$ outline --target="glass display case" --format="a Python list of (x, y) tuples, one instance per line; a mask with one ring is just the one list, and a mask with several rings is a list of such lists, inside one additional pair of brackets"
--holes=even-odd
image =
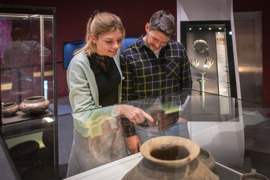
[(232, 41), (232, 33), (231, 28), (230, 21), (181, 21), (181, 42), (185, 45), (190, 60), (193, 83), (193, 89), (198, 90), (203, 92), (207, 92), (221, 95), (226, 96), (238, 97), (236, 87), (234, 58), (233, 54)]
[[(150, 115), (152, 111), (157, 109), (164, 110), (165, 114), (164, 119), (166, 119), (166, 115), (176, 118), (180, 117), (187, 120), (187, 132), (191, 140), (197, 143), (200, 147), (209, 151), (215, 159), (216, 163), (215, 167), (212, 171), (222, 179), (239, 179), (242, 175), (250, 172), (256, 170), (256, 172), (264, 175), (270, 177), (269, 170), (269, 166), (268, 162), (270, 157), (269, 145), (270, 132), (268, 132), (270, 125), (269, 115), (270, 111), (269, 107), (266, 107), (259, 104), (251, 103), (239, 100), (235, 98), (227, 97), (194, 90), (190, 92), (182, 92), (178, 94), (168, 95), (153, 99), (144, 99), (131, 103), (142, 109)], [(104, 178), (121, 179), (144, 158), (140, 152), (139, 154), (131, 155), (118, 160), (109, 161), (103, 165), (93, 169), (68, 178), (66, 179), (87, 179)], [(110, 119), (104, 112), (108, 111), (104, 108), (92, 110), (91, 113), (96, 113), (100, 110), (103, 117)], [(150, 139), (156, 136), (148, 132)], [(225, 108), (220, 102), (227, 102)], [(110, 145), (109, 139), (106, 144)], [(159, 116), (152, 116), (157, 119)], [(106, 147), (105, 143), (101, 146)], [(107, 133), (103, 132), (101, 136)], [(78, 116), (73, 114), (74, 117)]]
[[(1, 93), (2, 113), (1, 124), (7, 124), (24, 120), (33, 117), (30, 115), (37, 115), (38, 113), (26, 111), (21, 104), (26, 99), (29, 101), (40, 101), (41, 97), (43, 97), (50, 102), (46, 110), (43, 114), (48, 115), (56, 114), (56, 110), (54, 106), (56, 98), (55, 97), (56, 90), (55, 83), (56, 78), (55, 63), (56, 52), (55, 51), (55, 8), (46, 8), (32, 7), (18, 6), (0, 5), (0, 31), (1, 35), (0, 39), (1, 43), (0, 53), (1, 63)], [(21, 108), (15, 108), (17, 104)]]
[[(0, 4), (0, 39), (1, 81), (1, 94), (0, 98), (1, 104), (1, 138), (3, 138), (7, 150), (13, 163), (11, 165), (15, 167), (18, 176), (22, 177), (26, 170), (30, 167), (34, 167), (45, 170), (54, 177), (57, 167), (57, 140), (56, 142), (57, 132), (55, 130), (57, 123), (57, 107), (56, 84), (56, 66), (55, 29), (55, 8), (19, 6)], [(27, 176), (33, 176), (30, 172)]]
[[(163, 119), (168, 120), (168, 117), (179, 119), (183, 118), (187, 120), (187, 131), (189, 138), (202, 148), (210, 152), (215, 161), (215, 166), (211, 171), (222, 179), (239, 179), (243, 175), (254, 171), (269, 178), (270, 142), (270, 107), (244, 101), (231, 97), (227, 97), (199, 91), (194, 90), (190, 91), (148, 99), (144, 99), (132, 102), (132, 105), (139, 107), (154, 117), (159, 122)], [(58, 141), (59, 155), (53, 155), (59, 158), (57, 168), (60, 170), (54, 175), (60, 179), (121, 179), (144, 158), (141, 153), (132, 155), (128, 153), (120, 157), (110, 155), (114, 154), (119, 155), (121, 151), (127, 151), (126, 147), (122, 146), (120, 142), (124, 140), (123, 134), (116, 133), (115, 129), (120, 125), (121, 118), (112, 116), (111, 112), (112, 106), (108, 106), (82, 112), (53, 117), (53, 119), (58, 119), (58, 138), (52, 141)], [(72, 149), (73, 137), (77, 145), (77, 167), (83, 161), (88, 163), (93, 155), (87, 153), (89, 149), (95, 150), (97, 156), (94, 157), (102, 162), (94, 167), (82, 171), (74, 176), (66, 177), (66, 174), (70, 156), (75, 149)], [(31, 170), (33, 178), (37, 174), (45, 176), (51, 173), (44, 167), (41, 173), (38, 164), (31, 166), (23, 166), (24, 170), (15, 165), (16, 172), (25, 172), (19, 173), (23, 180)], [(40, 150), (48, 146), (45, 139), (41, 138), (44, 145), (40, 146), (38, 151), (32, 153), (36, 159), (40, 162)], [(3, 137), (7, 151), (12, 157), (14, 152), (10, 150), (11, 145), (10, 138)], [(88, 116), (92, 118), (85, 118), (85, 123), (73, 125), (73, 118), (79, 119)], [(46, 122), (43, 133), (52, 130), (51, 125)], [(82, 141), (78, 142), (78, 134), (82, 134), (86, 141)], [(156, 116), (152, 112), (158, 110), (164, 116)], [(158, 127), (158, 122), (149, 126), (152, 128)], [(40, 131), (40, 129), (32, 125), (33, 132), (35, 130)], [(32, 133), (30, 137), (38, 137), (36, 134)], [(12, 159), (11, 164), (16, 164), (16, 160)], [(93, 118), (97, 118), (99, 120), (92, 123)], [(150, 133), (148, 136), (154, 139), (154, 135)], [(224, 108), (221, 102), (227, 102)], [(87, 132), (89, 132), (90, 136), (86, 136)], [(73, 132), (75, 127), (76, 133)]]

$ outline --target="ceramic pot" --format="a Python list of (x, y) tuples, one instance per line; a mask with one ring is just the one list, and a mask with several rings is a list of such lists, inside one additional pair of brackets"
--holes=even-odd
[(2, 115), (7, 117), (15, 115), (19, 108), (18, 104), (14, 102), (12, 102), (8, 103), (2, 104)]
[(199, 158), (202, 162), (203, 163), (205, 164), (208, 169), (213, 170), (215, 166), (215, 160), (212, 156), (210, 152), (205, 149), (201, 148), (200, 151), (200, 155), (199, 153), (198, 160)]
[(47, 100), (42, 96), (34, 96), (32, 97), (26, 98), (20, 105), (19, 107), (21, 111), (29, 115), (36, 115), (41, 114), (47, 109), (49, 105), (49, 101)]
[(255, 169), (252, 169), (251, 173), (246, 173), (240, 176), (240, 180), (269, 180), (269, 178), (261, 174), (257, 173)]
[(140, 150), (144, 158), (132, 169), (123, 177), (123, 180), (133, 180), (138, 179), (142, 180), (157, 179), (172, 179), (187, 180), (196, 179), (213, 180), (217, 180), (220, 178), (207, 168), (198, 158), (200, 151), (200, 147), (194, 142), (188, 139), (180, 137), (170, 136), (163, 136), (159, 137), (153, 138), (147, 141), (141, 146)]

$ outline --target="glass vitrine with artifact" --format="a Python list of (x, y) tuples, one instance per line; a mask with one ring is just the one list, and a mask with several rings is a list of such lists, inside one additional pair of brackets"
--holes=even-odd
[(231, 30), (230, 21), (181, 21), (181, 41), (186, 47), (190, 62), (193, 82), (193, 89), (198, 90), (202, 92), (207, 92), (227, 96), (237, 97), (236, 89), (235, 72), (232, 44), (232, 34)]
[[(57, 114), (55, 90), (56, 81), (55, 76), (56, 61), (55, 48), (55, 8), (4, 5), (0, 3), (0, 36), (1, 86), (1, 94), (0, 98), (1, 104), (1, 110), (0, 133), (9, 155), (13, 162), (12, 167), (17, 170), (18, 179), (28, 179), (35, 178), (37, 173), (40, 177), (50, 177), (46, 179), (54, 179), (55, 175), (55, 169), (57, 162), (57, 142), (54, 138), (58, 135), (55, 130), (57, 118), (53, 115)], [(42, 171), (45, 174), (41, 175)]]
[(2, 114), (1, 123), (2, 125), (6, 125), (28, 120), (34, 117), (34, 118), (53, 115), (55, 113), (54, 104), (55, 101), (54, 96), (55, 89), (54, 66), (55, 52), (54, 37), (54, 9), (50, 8), (28, 7), (22, 6), (0, 5), (0, 37), (1, 83), (1, 101), (2, 105), (1, 116)]

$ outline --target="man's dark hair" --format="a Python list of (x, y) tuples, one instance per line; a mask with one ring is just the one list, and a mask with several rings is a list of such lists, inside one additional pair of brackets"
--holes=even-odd
[(149, 30), (157, 30), (162, 32), (166, 35), (170, 37), (174, 36), (175, 34), (176, 29), (175, 20), (174, 16), (168, 11), (162, 10), (160, 10), (156, 12), (151, 16), (149, 23)]

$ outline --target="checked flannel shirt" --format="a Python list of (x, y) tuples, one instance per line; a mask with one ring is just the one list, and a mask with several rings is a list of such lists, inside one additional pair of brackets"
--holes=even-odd
[[(192, 81), (189, 61), (185, 47), (180, 43), (173, 40), (169, 40), (166, 45), (162, 47), (158, 59), (155, 55), (149, 48), (143, 40), (143, 35), (131, 45), (122, 51), (120, 58), (120, 64), (123, 75), (122, 90), (122, 102), (127, 102), (139, 99), (151, 98), (158, 97), (186, 90), (192, 88)], [(127, 118), (123, 118), (122, 120), (124, 128), (125, 136), (128, 137), (136, 135), (134, 126)], [(144, 121), (140, 126), (147, 126)]]

